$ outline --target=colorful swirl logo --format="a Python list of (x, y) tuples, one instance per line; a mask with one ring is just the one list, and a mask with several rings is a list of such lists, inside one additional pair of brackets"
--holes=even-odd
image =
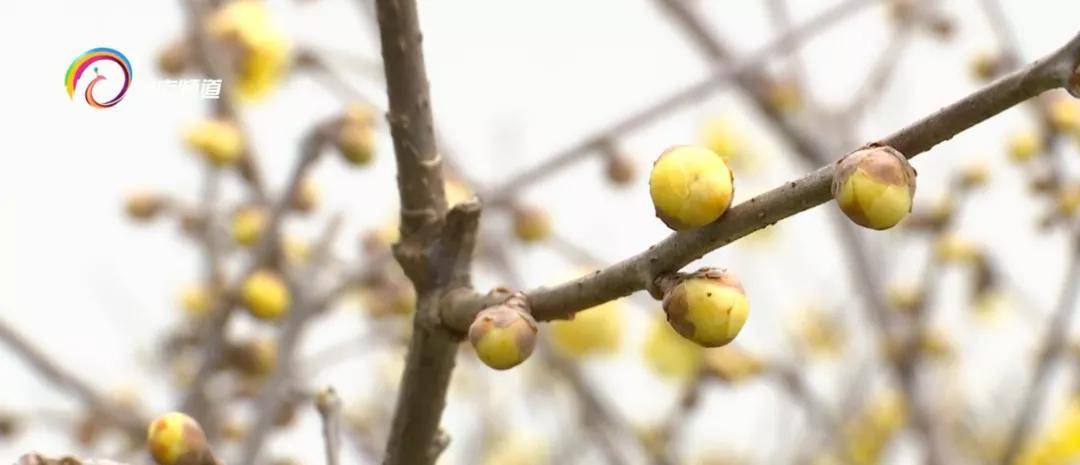
[(99, 74), (97, 66), (92, 67), (96, 76), (87, 86), (84, 92), (86, 102), (92, 107), (101, 109), (111, 107), (119, 103), (129, 88), (133, 75), (130, 63), (124, 54), (114, 49), (108, 48), (94, 48), (75, 58), (68, 69), (65, 78), (65, 86), (69, 99), (73, 99), (76, 86), (83, 75), (91, 66), (100, 61), (111, 61), (118, 65), (122, 71), (124, 80), (120, 91), (111, 99), (100, 103), (93, 95), (93, 89), (98, 82), (105, 80), (106, 76)]

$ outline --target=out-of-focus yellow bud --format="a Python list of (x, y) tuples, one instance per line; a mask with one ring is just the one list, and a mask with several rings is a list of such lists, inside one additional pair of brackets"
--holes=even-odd
[(984, 186), (988, 181), (990, 175), (988, 166), (984, 163), (975, 162), (964, 167), (959, 174), (959, 180), (960, 186), (966, 189), (978, 188)]
[(1076, 184), (1064, 187), (1058, 192), (1056, 200), (1057, 211), (1064, 215), (1072, 215), (1076, 213), (1078, 208), (1080, 208), (1080, 185), (1074, 185)]
[(839, 355), (844, 348), (847, 338), (847, 334), (836, 315), (829, 313), (817, 306), (810, 306), (794, 314), (791, 324), (791, 330), (796, 339), (813, 355), (829, 357)]
[(1059, 410), (1044, 434), (1034, 438), (1025, 446), (1014, 464), (1019, 465), (1027, 465), (1072, 464), (1080, 460), (1080, 399), (1074, 398), (1070, 399), (1065, 407)]
[(274, 320), (279, 318), (287, 312), (291, 304), (291, 296), (288, 288), (284, 281), (277, 273), (267, 270), (260, 270), (251, 274), (243, 284), (242, 292), (243, 300), (250, 313), (255, 317), (266, 320)]
[(169, 77), (174, 77), (183, 73), (190, 63), (191, 59), (190, 47), (188, 41), (184, 40), (176, 40), (169, 43), (159, 50), (157, 57), (157, 67), (160, 73)]
[(766, 89), (766, 94), (767, 100), (772, 108), (779, 113), (792, 113), (801, 109), (802, 105), (802, 96), (801, 91), (796, 83), (789, 79), (772, 81)]
[(904, 155), (889, 146), (874, 146), (851, 153), (838, 163), (833, 177), (832, 192), (837, 204), (849, 219), (861, 226), (872, 229), (881, 230), (890, 228), (900, 222), (911, 210), (912, 202), (916, 187), (916, 174)]
[(929, 329), (922, 337), (920, 347), (921, 351), (929, 358), (933, 360), (945, 360), (951, 357), (954, 352), (953, 344), (946, 331), (940, 328)]
[(889, 391), (878, 395), (870, 401), (863, 411), (859, 412), (854, 421), (845, 427), (845, 449), (848, 461), (857, 465), (872, 465), (878, 463), (887, 445), (894, 435), (906, 421), (906, 409), (902, 398), (897, 393)]
[(745, 351), (731, 346), (705, 350), (705, 368), (712, 374), (725, 381), (736, 382), (754, 377), (762, 373), (765, 368), (765, 364), (760, 358)]
[(277, 344), (273, 339), (265, 337), (257, 337), (243, 342), (232, 347), (228, 354), (228, 358), (231, 364), (244, 375), (256, 378), (261, 378), (273, 372), (277, 365)]
[(1043, 151), (1043, 141), (1041, 135), (1037, 132), (1033, 130), (1025, 130), (1014, 134), (1009, 138), (1007, 144), (1009, 156), (1014, 162), (1021, 163), (1026, 162), (1030, 160), (1039, 153)]
[(719, 347), (731, 342), (742, 328), (748, 316), (749, 306), (743, 287), (736, 277), (727, 271), (714, 268), (704, 268), (694, 273), (681, 277), (678, 282), (665, 291), (663, 305), (669, 323), (680, 335), (705, 347)]
[(265, 2), (254, 0), (236, 0), (225, 4), (209, 18), (208, 30), (214, 38), (237, 45), (236, 87), (242, 97), (251, 100), (257, 99), (266, 95), (275, 88), (287, 71), (291, 46), (283, 30), (275, 25)]
[(508, 435), (493, 442), (491, 449), (485, 451), (482, 465), (546, 465), (551, 463), (550, 454), (548, 446), (544, 440), (522, 433)]
[(568, 320), (560, 320), (552, 321), (548, 327), (549, 338), (556, 350), (567, 356), (583, 356), (612, 353), (618, 349), (621, 343), (624, 326), (623, 308), (618, 301), (610, 301), (600, 305), (578, 312)]
[(194, 318), (202, 318), (208, 315), (213, 309), (215, 301), (214, 293), (206, 284), (195, 284), (184, 287), (179, 297), (181, 307), (185, 313)]
[(374, 128), (369, 125), (362, 125), (345, 123), (336, 134), (335, 144), (341, 154), (352, 164), (356, 166), (362, 166), (368, 164), (373, 158), (375, 150), (376, 136)]
[(918, 285), (906, 284), (894, 284), (889, 286), (886, 297), (891, 307), (905, 313), (913, 313), (923, 307), (925, 295)]
[(303, 179), (298, 185), (289, 205), (296, 210), (305, 213), (309, 213), (315, 210), (318, 206), (320, 199), (320, 190), (318, 185), (313, 181), (309, 179)]
[(1066, 133), (1080, 134), (1080, 101), (1063, 95), (1054, 99), (1050, 104), (1050, 110), (1049, 114), (1051, 123), (1059, 131)]
[(231, 226), (231, 232), (234, 242), (243, 246), (252, 246), (258, 243), (261, 237), (267, 221), (267, 216), (265, 210), (260, 207), (251, 206), (239, 209), (233, 216)]
[(202, 156), (212, 165), (220, 167), (233, 164), (239, 160), (244, 148), (244, 143), (240, 132), (236, 125), (229, 121), (212, 119), (199, 121), (188, 126), (184, 132), (184, 139), (187, 145)]
[(701, 130), (702, 145), (712, 151), (721, 156), (728, 166), (741, 166), (747, 154), (747, 143), (740, 132), (730, 120), (722, 117), (710, 117), (703, 124)]
[(651, 326), (643, 346), (643, 356), (646, 363), (652, 370), (662, 377), (685, 381), (695, 376), (701, 369), (704, 356), (704, 349), (676, 333), (665, 321), (658, 319)]
[(499, 370), (506, 370), (519, 364), (530, 356), (535, 346), (537, 330), (537, 323), (526, 310), (524, 297), (514, 296), (505, 303), (482, 310), (475, 318), (468, 331), (469, 339), (479, 359), (490, 367)]
[(300, 238), (293, 236), (285, 236), (282, 241), (282, 253), (286, 260), (291, 264), (297, 265), (306, 263), (310, 256), (311, 248), (310, 244), (306, 241)]
[(369, 314), (375, 317), (380, 317), (394, 315), (410, 315), (416, 308), (416, 295), (415, 290), (411, 283), (401, 275), (379, 283), (369, 289), (365, 289), (361, 296), (365, 308)]
[(972, 263), (979, 259), (982, 255), (981, 249), (973, 243), (954, 234), (945, 234), (938, 237), (934, 245), (934, 250), (935, 258), (941, 262), (961, 264), (968, 263)]
[(631, 183), (636, 176), (636, 167), (633, 158), (622, 152), (613, 148), (605, 155), (605, 173), (609, 182), (616, 186), (625, 186)]
[(541, 241), (545, 239), (550, 235), (552, 228), (550, 217), (546, 211), (538, 207), (532, 206), (520, 206), (514, 208), (513, 217), (513, 224), (515, 236), (520, 240), (527, 243), (532, 243)]
[(677, 146), (668, 149), (655, 161), (650, 177), (650, 194), (658, 217), (671, 229), (682, 230), (703, 226), (717, 220), (730, 206), (734, 192), (734, 178), (723, 159), (716, 153), (702, 146)]
[(969, 66), (972, 77), (978, 81), (989, 81), (998, 75), (1002, 70), (1002, 59), (999, 54), (991, 52), (979, 52), (972, 57)]
[(208, 446), (206, 438), (199, 424), (192, 418), (182, 413), (176, 412), (171, 412), (158, 417), (149, 425), (147, 440), (149, 449), (154, 460), (160, 465), (211, 465), (216, 462)]
[(153, 192), (142, 190), (129, 192), (125, 198), (124, 207), (125, 211), (129, 218), (136, 221), (147, 221), (152, 219), (159, 215), (167, 206), (167, 202), (165, 198)]

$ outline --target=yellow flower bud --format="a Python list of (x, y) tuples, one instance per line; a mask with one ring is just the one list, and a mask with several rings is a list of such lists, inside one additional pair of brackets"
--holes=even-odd
[(1009, 156), (1014, 162), (1021, 163), (1031, 160), (1034, 156), (1043, 151), (1043, 141), (1041, 135), (1032, 130), (1025, 130), (1012, 135), (1007, 142)]
[(961, 170), (959, 177), (960, 186), (968, 189), (985, 186), (990, 176), (989, 169), (985, 163), (972, 163)]
[(282, 254), (289, 263), (295, 265), (305, 264), (310, 255), (310, 244), (305, 240), (292, 236), (285, 236), (282, 241), (281, 248)]
[(203, 120), (189, 126), (184, 133), (185, 142), (191, 149), (197, 152), (212, 164), (219, 167), (233, 164), (241, 157), (244, 146), (240, 131), (232, 122), (221, 120)]
[(887, 229), (897, 224), (911, 211), (916, 185), (916, 173), (902, 154), (889, 146), (875, 146), (859, 150), (848, 155), (838, 163), (833, 177), (832, 192), (838, 206), (854, 223), (867, 228), (879, 230)]
[(643, 356), (646, 363), (654, 372), (663, 377), (684, 381), (690, 379), (699, 372), (702, 365), (704, 354), (704, 348), (677, 334), (665, 320), (657, 319), (651, 326), (643, 346)]
[(531, 243), (538, 242), (547, 238), (550, 234), (552, 229), (551, 220), (546, 211), (538, 207), (526, 206), (519, 206), (514, 209), (513, 216), (513, 224), (515, 235), (518, 239), (524, 242)]
[(255, 378), (261, 378), (273, 372), (277, 365), (277, 344), (273, 339), (265, 337), (258, 337), (243, 342), (232, 347), (228, 354), (228, 359), (231, 365), (245, 375)]
[(735, 347), (729, 346), (705, 351), (705, 366), (711, 374), (725, 381), (736, 382), (754, 377), (764, 372), (765, 364), (760, 358)]
[(152, 192), (146, 191), (135, 191), (130, 193), (126, 196), (124, 205), (125, 211), (130, 218), (137, 221), (147, 221), (152, 219), (164, 210), (167, 205), (166, 199)]
[(1050, 106), (1050, 121), (1056, 129), (1062, 132), (1080, 134), (1080, 101), (1063, 95), (1054, 99)]
[(732, 122), (722, 117), (711, 117), (705, 121), (701, 129), (701, 137), (702, 145), (720, 156), (730, 166), (737, 166), (739, 161), (746, 154), (747, 144)]
[(253, 316), (266, 320), (273, 320), (279, 318), (287, 312), (291, 304), (291, 296), (288, 287), (279, 275), (271, 271), (262, 270), (253, 273), (244, 283), (242, 289), (242, 296), (245, 305)]
[(973, 56), (969, 65), (971, 74), (973, 78), (979, 81), (989, 81), (1002, 71), (1002, 61), (1000, 55), (990, 52), (980, 52)]
[(192, 418), (182, 413), (176, 412), (171, 412), (160, 416), (151, 423), (148, 430), (147, 443), (154, 460), (160, 465), (207, 465), (216, 463), (208, 447), (206, 438), (199, 424)]
[(525, 311), (519, 297), (513, 297), (508, 302), (488, 308), (480, 312), (470, 326), (468, 333), (469, 339), (480, 360), (490, 367), (499, 370), (506, 370), (519, 364), (530, 356), (536, 344), (537, 324), (530, 314)]
[(309, 179), (303, 179), (298, 185), (289, 205), (295, 210), (305, 213), (309, 213), (315, 210), (318, 206), (320, 198), (320, 190), (318, 185)]
[(251, 100), (264, 96), (274, 89), (287, 70), (290, 57), (290, 44), (284, 31), (275, 25), (265, 2), (253, 0), (237, 0), (225, 4), (209, 18), (207, 30), (215, 39), (231, 43), (233, 47), (225, 49), (234, 51), (236, 87), (241, 97)]
[(909, 284), (906, 285), (894, 284), (889, 286), (886, 297), (888, 302), (891, 307), (905, 313), (913, 313), (922, 308), (925, 298), (925, 294), (918, 286)]
[(1072, 215), (1077, 212), (1077, 209), (1080, 208), (1080, 185), (1070, 185), (1061, 189), (1057, 194), (1057, 210), (1064, 215)]
[(731, 273), (716, 268), (704, 268), (696, 272), (681, 278), (678, 283), (666, 290), (663, 300), (663, 307), (671, 326), (681, 335), (705, 347), (717, 347), (725, 345), (733, 340), (742, 328), (748, 316), (749, 310), (748, 302), (741, 284)]
[(813, 305), (794, 313), (789, 328), (798, 342), (802, 344), (812, 355), (827, 357), (837, 356), (842, 352), (847, 340), (847, 333), (839, 318), (833, 313), (829, 312), (817, 305)]
[(545, 441), (528, 433), (521, 432), (519, 433), (505, 434), (493, 441), (488, 441), (491, 447), (483, 453), (482, 465), (543, 465), (553, 463), (549, 446)]
[(157, 66), (159, 71), (165, 76), (174, 77), (183, 73), (190, 63), (191, 56), (187, 40), (177, 40), (167, 44), (158, 52), (157, 59)]
[(734, 188), (733, 175), (720, 155), (702, 146), (677, 146), (668, 149), (655, 161), (650, 177), (650, 193), (658, 218), (675, 231), (703, 226), (717, 220), (731, 204)]
[(180, 300), (181, 308), (190, 316), (196, 318), (203, 318), (212, 311), (215, 299), (214, 294), (206, 285), (198, 284), (186, 286), (180, 293)]
[(376, 136), (374, 129), (370, 125), (346, 123), (338, 131), (334, 142), (337, 148), (347, 161), (357, 166), (362, 166), (368, 164), (373, 158), (375, 150)]
[(982, 253), (979, 247), (973, 243), (954, 234), (946, 234), (938, 237), (934, 245), (934, 250), (935, 258), (941, 262), (962, 264), (965, 263), (973, 263), (978, 260)]
[(578, 312), (568, 320), (557, 320), (550, 323), (548, 334), (555, 349), (568, 356), (582, 356), (611, 353), (619, 348), (623, 332), (623, 310), (617, 301), (610, 301), (600, 305)]
[(797, 84), (790, 80), (778, 80), (770, 83), (766, 90), (766, 94), (767, 100), (772, 108), (779, 113), (790, 113), (798, 111), (802, 106), (802, 97), (801, 92)]
[(605, 173), (609, 181), (616, 186), (625, 186), (631, 183), (636, 176), (636, 170), (635, 163), (632, 158), (624, 153), (616, 151), (613, 151), (605, 157)]
[(233, 217), (231, 227), (231, 232), (234, 242), (243, 246), (252, 246), (259, 242), (267, 220), (267, 216), (265, 210), (259, 207), (244, 207), (236, 212)]

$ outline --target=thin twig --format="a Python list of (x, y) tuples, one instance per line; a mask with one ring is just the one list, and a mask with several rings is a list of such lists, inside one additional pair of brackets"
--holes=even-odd
[(1036, 365), (1029, 383), (1023, 394), (1018, 414), (1009, 431), (1000, 463), (1004, 465), (1012, 463), (1019, 453), (1024, 440), (1032, 428), (1046, 393), (1049, 370), (1067, 348), (1068, 331), (1074, 317), (1080, 283), (1080, 236), (1074, 232), (1069, 238), (1072, 248), (1068, 266), (1055, 311), (1047, 325), (1044, 335), (1041, 339)]
[(598, 131), (583, 140), (548, 157), (542, 162), (512, 176), (482, 196), (489, 207), (498, 207), (508, 205), (516, 194), (526, 188), (553, 175), (593, 154), (599, 154), (609, 141), (639, 128), (685, 105), (700, 102), (702, 98), (718, 90), (726, 83), (747, 70), (756, 68), (775, 55), (783, 51), (788, 42), (801, 42), (825, 30), (830, 26), (879, 0), (847, 0), (833, 7), (811, 20), (768, 43), (744, 59), (719, 69), (700, 81), (661, 99)]
[(327, 465), (340, 465), (341, 427), (341, 400), (332, 387), (327, 387), (315, 396), (315, 405), (321, 419), (325, 448)]
[(91, 386), (59, 365), (5, 322), (0, 319), (0, 341), (33, 368), (43, 378), (61, 390), (72, 394), (82, 403), (92, 415), (100, 416), (104, 420), (122, 430), (134, 441), (141, 441), (145, 436), (145, 429), (149, 422), (140, 414), (106, 399)]

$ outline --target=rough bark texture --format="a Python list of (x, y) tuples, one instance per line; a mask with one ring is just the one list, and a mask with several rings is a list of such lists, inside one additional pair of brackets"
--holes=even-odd
[(448, 214), (444, 191), (441, 160), (437, 150), (415, 0), (380, 0), (376, 3), (389, 100), (388, 120), (395, 149), (401, 205), (401, 240), (394, 248), (395, 256), (416, 288), (418, 300), (411, 339), (384, 462), (388, 465), (433, 463), (446, 443), (439, 438), (439, 424), (445, 404), (446, 392), (454, 365), (459, 337), (441, 324), (439, 311), (441, 298), (446, 291), (469, 286), (469, 269), (480, 210), (478, 202), (460, 204)]

